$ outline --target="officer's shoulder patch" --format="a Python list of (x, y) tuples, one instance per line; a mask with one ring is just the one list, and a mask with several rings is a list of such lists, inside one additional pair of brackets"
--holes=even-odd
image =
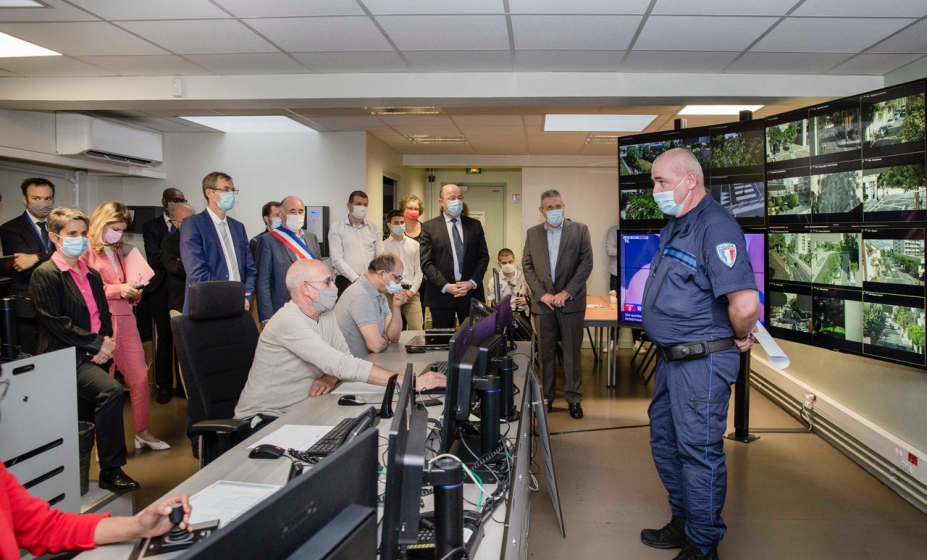
[(729, 268), (733, 267), (737, 258), (737, 248), (735, 244), (731, 243), (722, 243), (715, 246), (718, 257), (721, 261), (724, 264)]

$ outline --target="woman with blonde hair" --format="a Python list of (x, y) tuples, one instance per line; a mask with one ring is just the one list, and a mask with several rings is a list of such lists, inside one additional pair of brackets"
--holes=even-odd
[(137, 278), (126, 278), (126, 274), (122, 251), (122, 235), (131, 222), (131, 216), (126, 206), (121, 201), (111, 201), (101, 204), (92, 214), (88, 231), (89, 250), (82, 257), (90, 267), (96, 269), (102, 277), (106, 296), (111, 314), (116, 347), (109, 373), (113, 375), (117, 366), (130, 388), (136, 450), (146, 446), (154, 450), (165, 450), (171, 447), (148, 432), (148, 415), (150, 400), (150, 389), (144, 351), (132, 309), (141, 298), (142, 288)]
[(405, 221), (405, 235), (420, 242), (421, 232), (421, 221), (418, 219), (422, 216), (424, 206), (422, 200), (415, 195), (411, 195), (400, 200), (400, 205)]

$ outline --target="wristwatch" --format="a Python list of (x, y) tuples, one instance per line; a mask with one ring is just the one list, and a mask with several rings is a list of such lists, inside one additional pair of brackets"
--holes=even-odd
[(750, 335), (748, 332), (748, 334), (742, 337), (734, 337), (734, 340), (742, 342), (746, 341), (749, 337)]

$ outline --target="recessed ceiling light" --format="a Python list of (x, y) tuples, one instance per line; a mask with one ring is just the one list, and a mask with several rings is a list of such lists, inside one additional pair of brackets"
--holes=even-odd
[(644, 130), (658, 115), (610, 114), (546, 114), (544, 126), (544, 131), (595, 132), (638, 132)]
[(368, 112), (374, 115), (420, 115), (439, 114), (443, 113), (443, 109), (436, 107), (364, 107)]
[(282, 116), (225, 116), (221, 117), (180, 117), (181, 119), (196, 123), (222, 132), (241, 133), (293, 132), (301, 132), (314, 131), (309, 127), (288, 117)]
[(33, 0), (0, 0), (0, 8), (46, 8), (46, 6), (40, 2)]
[(458, 135), (440, 136), (442, 135), (409, 135), (405, 137), (411, 142), (418, 144), (442, 144), (467, 143), (468, 141), (464, 136)]
[(60, 56), (62, 54), (0, 32), (0, 58), (32, 57), (55, 56)]
[(756, 111), (763, 107), (763, 105), (689, 105), (679, 111), (678, 115), (737, 115), (742, 111), (747, 110), (752, 111)]

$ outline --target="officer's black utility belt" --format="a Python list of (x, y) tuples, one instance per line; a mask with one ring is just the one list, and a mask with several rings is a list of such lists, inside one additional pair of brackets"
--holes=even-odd
[(698, 342), (683, 344), (665, 348), (657, 347), (658, 355), (668, 362), (683, 360), (689, 360), (703, 357), (709, 354), (726, 350), (734, 346), (734, 339), (730, 337), (717, 340)]

